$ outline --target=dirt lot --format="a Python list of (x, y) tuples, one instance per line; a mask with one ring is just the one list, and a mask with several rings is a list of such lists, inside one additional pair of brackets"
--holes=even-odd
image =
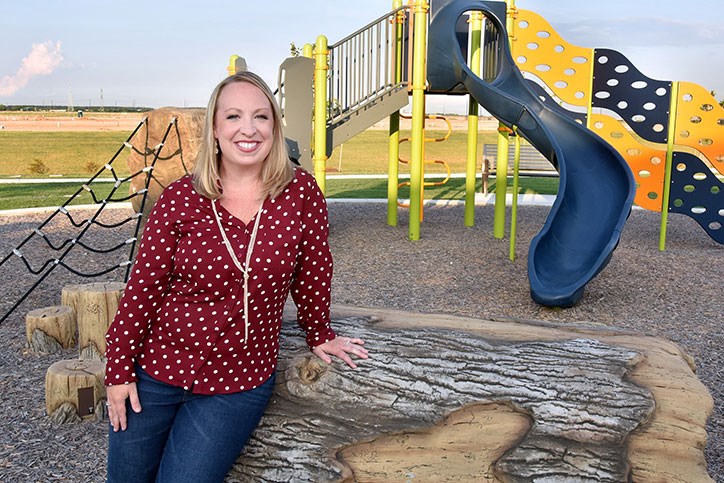
[[(144, 113), (87, 113), (81, 118), (70, 114), (49, 112), (41, 113), (7, 113), (0, 113), (0, 130), (15, 131), (132, 131), (143, 118)], [(454, 131), (467, 131), (467, 116), (449, 115), (445, 117), (449, 120)], [(490, 116), (479, 116), (479, 131), (486, 131), (497, 130), (498, 122)], [(430, 130), (447, 130), (446, 123), (440, 115), (436, 118), (426, 120), (426, 128)], [(388, 129), (388, 118), (373, 125), (370, 129)], [(401, 129), (409, 131), (411, 121), (402, 117), (401, 122)]]
[(0, 131), (41, 131), (45, 132), (52, 131), (132, 131), (139, 123), (143, 119), (144, 113), (87, 113), (82, 117), (73, 116), (69, 114), (51, 113), (45, 112), (31, 113), (20, 112), (16, 113), (6, 113), (0, 114)]

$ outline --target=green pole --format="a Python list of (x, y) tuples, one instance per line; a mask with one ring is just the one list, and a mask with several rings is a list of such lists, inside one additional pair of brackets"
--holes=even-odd
[[(398, 196), (399, 174), (399, 161), (400, 117), (399, 110), (391, 115), (389, 119), (388, 182), (388, 208), (387, 213), (388, 225), (393, 226), (397, 226), (398, 222)], [(402, 25), (405, 20), (404, 11), (398, 11), (395, 21), (395, 74), (394, 81), (397, 85), (402, 79), (402, 48), (403, 44), (402, 33)], [(402, 7), (402, 0), (393, 0), (393, 10)]]
[(507, 127), (499, 122), (497, 141), (497, 155), (496, 168), (495, 191), (494, 220), (494, 237), (500, 239), (504, 238), (505, 226), (505, 219), (507, 184), (509, 137), (509, 132)]
[(306, 42), (303, 46), (302, 51), (302, 55), (307, 58), (313, 58), (314, 50), (314, 46)]
[(413, 241), (420, 239), (420, 230), (422, 203), (422, 175), (423, 155), (425, 108), (425, 76), (426, 36), (428, 3), (424, 0), (413, 0), (414, 25), (413, 30), (413, 70), (412, 95), (412, 120), (411, 133), (410, 188), (409, 233), (409, 239)]
[[(503, 124), (499, 122), (496, 171), (495, 190), (494, 225), (494, 237), (500, 239), (504, 237), (505, 230), (507, 181), (509, 138), (509, 129)], [(508, 35), (508, 41), (512, 46), (514, 24), (515, 0), (506, 0), (507, 5), (506, 18), (506, 27)]]
[[(478, 103), (469, 95), (469, 104), (467, 150), (466, 177), (465, 190), (465, 213), (464, 218), (465, 226), (470, 227), (474, 226), (475, 214), (475, 203), (476, 181), (477, 162), (478, 132), (479, 121), (478, 114)], [(470, 68), (475, 73), (480, 72), (481, 60), (481, 33), (483, 20), (483, 16), (482, 12), (476, 11), (470, 12), (470, 35), (471, 41)]]
[(516, 135), (514, 142), (513, 180), (513, 189), (511, 215), (510, 241), (509, 256), (511, 261), (515, 261), (515, 244), (516, 240), (517, 218), (518, 192), (519, 181), (518, 176), (519, 172), (520, 152), (520, 137), (518, 134), (515, 125), (513, 129)]
[(668, 220), (668, 212), (670, 200), (670, 190), (672, 174), (673, 154), (674, 144), (676, 129), (676, 121), (678, 105), (679, 87), (679, 82), (673, 82), (672, 86), (669, 116), (667, 140), (667, 150), (664, 180), (662, 194), (661, 217), (659, 243), (659, 250), (664, 252), (665, 248), (667, 224)]
[(327, 37), (320, 35), (317, 39), (314, 50), (315, 65), (314, 78), (314, 150), (313, 157), (314, 175), (321, 191), (324, 193), (326, 188), (326, 135), (327, 93), (328, 47)]

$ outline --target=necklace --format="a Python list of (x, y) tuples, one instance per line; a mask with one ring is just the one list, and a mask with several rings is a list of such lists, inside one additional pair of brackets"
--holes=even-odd
[(255, 243), (261, 217), (262, 217), (263, 199), (259, 208), (248, 246), (244, 265), (242, 266), (236, 255), (230, 242), (227, 237), (217, 210), (216, 203), (216, 199), (212, 199), (212, 207), (216, 221), (222, 236), (223, 242), (235, 266), (241, 271), (243, 276), (244, 304), (244, 317), (245, 335), (244, 340), (246, 343), (248, 339), (249, 323), (248, 308), (249, 296), (248, 283), (250, 276), (250, 262)]

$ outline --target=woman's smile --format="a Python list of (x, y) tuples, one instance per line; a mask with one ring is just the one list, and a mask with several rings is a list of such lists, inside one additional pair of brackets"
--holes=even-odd
[(255, 141), (241, 141), (236, 143), (236, 144), (239, 148), (241, 150), (245, 152), (250, 152), (254, 151), (258, 147), (260, 143)]

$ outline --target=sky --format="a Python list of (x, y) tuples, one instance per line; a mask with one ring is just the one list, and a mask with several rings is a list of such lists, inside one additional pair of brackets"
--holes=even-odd
[[(325, 35), (331, 44), (391, 10), (392, 0), (277, 0), (273, 2), (212, 0), (204, 2), (196, 0), (0, 0), (0, 104), (72, 105), (159, 107), (205, 107), (211, 90), (225, 75), (230, 56), (236, 54), (246, 58), (249, 69), (257, 72), (276, 89), (278, 66), (290, 54), (290, 44), (314, 43), (318, 35)], [(586, 2), (579, 0), (516, 0), (518, 9), (532, 10), (544, 17), (566, 41), (578, 46), (608, 48), (620, 51), (648, 78), (694, 82), (724, 98), (724, 29), (720, 24), (724, 16), (724, 3), (719, 0), (674, 1), (660, 0), (608, 0), (604, 2)], [(460, 99), (436, 99), (429, 111), (455, 112)]]

